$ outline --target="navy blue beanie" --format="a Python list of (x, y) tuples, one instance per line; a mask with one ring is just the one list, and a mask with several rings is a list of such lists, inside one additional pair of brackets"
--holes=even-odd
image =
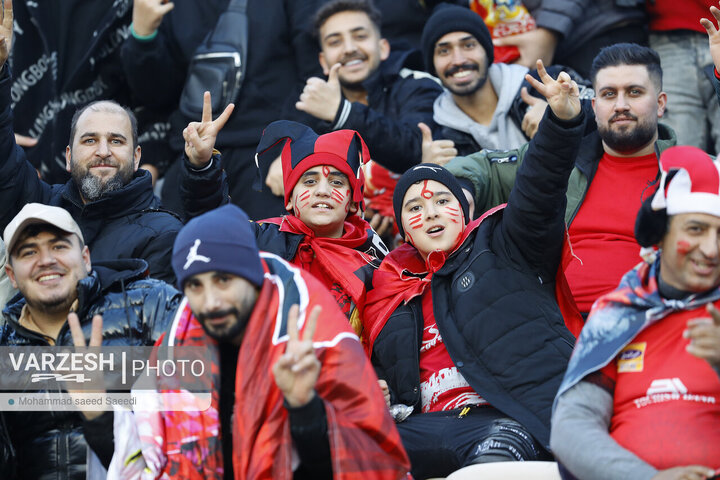
[(444, 3), (436, 7), (433, 13), (427, 21), (422, 32), (421, 43), (423, 57), (426, 71), (437, 76), (433, 59), (436, 42), (443, 36), (452, 32), (467, 32), (474, 36), (484, 49), (488, 60), (488, 66), (494, 62), (494, 48), (490, 33), (481, 16), (468, 8)]
[(404, 173), (398, 180), (393, 193), (393, 205), (396, 223), (399, 232), (402, 238), (406, 237), (402, 225), (401, 217), (402, 211), (402, 203), (408, 189), (414, 184), (424, 180), (434, 180), (446, 186), (459, 202), (463, 211), (465, 224), (469, 223), (469, 203), (462, 190), (460, 183), (448, 170), (441, 166), (429, 163), (422, 163), (411, 168)]
[(219, 271), (234, 274), (245, 279), (258, 287), (263, 283), (264, 274), (253, 229), (245, 212), (233, 204), (227, 204), (197, 217), (188, 222), (179, 232), (174, 243), (172, 258), (172, 266), (177, 278), (177, 285), (182, 291), (185, 281), (191, 276), (212, 271)]

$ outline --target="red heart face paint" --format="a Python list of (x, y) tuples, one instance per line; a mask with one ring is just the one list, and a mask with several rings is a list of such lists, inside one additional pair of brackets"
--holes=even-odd
[(691, 250), (691, 246), (690, 243), (684, 240), (678, 240), (676, 244), (676, 250), (679, 255), (687, 255), (687, 253)]

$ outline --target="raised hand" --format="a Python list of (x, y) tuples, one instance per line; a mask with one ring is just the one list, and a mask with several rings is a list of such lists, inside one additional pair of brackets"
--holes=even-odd
[(715, 369), (720, 369), (720, 312), (713, 304), (709, 303), (706, 308), (711, 318), (704, 317), (692, 319), (687, 322), (687, 328), (684, 332), (684, 337), (691, 340), (686, 350), (692, 355), (705, 360)]
[(234, 109), (234, 104), (229, 104), (218, 118), (213, 121), (212, 118), (211, 95), (207, 90), (204, 95), (202, 118), (201, 122), (191, 122), (183, 131), (183, 135), (185, 142), (185, 152), (190, 162), (195, 168), (204, 168), (210, 160), (214, 147), (217, 135), (224, 126)]
[(12, 46), (13, 24), (13, 9), (12, 0), (0, 0), (2, 3), (2, 18), (0, 22), (0, 68), (4, 65), (8, 58)]
[(521, 128), (528, 138), (532, 139), (536, 133), (540, 122), (548, 105), (545, 101), (529, 94), (526, 87), (521, 88), (521, 99), (530, 107), (525, 114), (521, 123)]
[(277, 385), (289, 405), (294, 408), (303, 406), (312, 400), (315, 395), (315, 387), (319, 374), (321, 365), (315, 354), (312, 339), (316, 328), (317, 320), (322, 310), (321, 306), (315, 306), (307, 319), (302, 338), (299, 338), (298, 325), (298, 314), (299, 310), (297, 305), (293, 305), (289, 310), (287, 326), (289, 339), (287, 343), (285, 352), (273, 366), (273, 374)]
[(433, 140), (432, 133), (429, 127), (421, 121), (418, 126), (422, 133), (422, 163), (432, 163), (440, 165), (444, 165), (457, 156), (457, 151), (452, 140)]
[[(705, 29), (708, 35), (710, 51), (716, 70), (720, 71), (720, 33), (713, 22), (703, 17), (700, 22)], [(720, 25), (720, 9), (714, 6), (710, 6), (710, 11), (716, 22), (716, 23)]]
[[(76, 313), (70, 312), (67, 319), (74, 346), (78, 348), (86, 347), (85, 339), (79, 319)], [(92, 320), (92, 324), (90, 340), (88, 347), (99, 347), (102, 345), (103, 333), (103, 319), (101, 315), (95, 315)], [(81, 413), (88, 419), (92, 419), (100, 416), (103, 412), (96, 410), (86, 410)], [(98, 392), (97, 388), (90, 390), (86, 388), (82, 388), (77, 390), (68, 390), (68, 394), (72, 396), (78, 393), (82, 393), (90, 391)], [(92, 379), (91, 384), (97, 385), (103, 383), (102, 374), (100, 373), (100, 377), (96, 376)]]
[(529, 68), (533, 67), (538, 59), (549, 65), (552, 61), (558, 40), (556, 34), (544, 28), (539, 28), (524, 33), (498, 38), (493, 40), (494, 46), (514, 46), (518, 48), (520, 54), (520, 58), (514, 62), (523, 65)]
[(159, 27), (163, 18), (168, 12), (174, 8), (174, 4), (168, 0), (134, 0), (133, 4), (132, 23), (133, 29), (137, 35), (144, 36), (148, 36), (154, 33)]
[(539, 92), (545, 97), (555, 116), (562, 120), (571, 120), (581, 113), (581, 105), (579, 97), (579, 90), (577, 85), (566, 72), (561, 72), (556, 81), (547, 73), (541, 60), (537, 60), (537, 70), (541, 81), (537, 80), (528, 74), (524, 78)]
[(338, 63), (331, 67), (329, 72), (327, 81), (317, 77), (312, 77), (308, 79), (298, 102), (296, 102), (296, 109), (303, 111), (319, 119), (331, 122), (334, 120), (342, 99), (341, 87), (338, 76), (338, 71), (342, 64)]

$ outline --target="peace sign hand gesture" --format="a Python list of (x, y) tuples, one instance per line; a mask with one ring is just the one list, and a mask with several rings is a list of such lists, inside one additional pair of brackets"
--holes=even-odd
[(229, 104), (222, 113), (222, 114), (213, 121), (212, 118), (211, 95), (207, 90), (204, 94), (202, 118), (201, 122), (191, 122), (183, 131), (183, 135), (185, 142), (185, 152), (191, 164), (196, 168), (202, 168), (206, 166), (211, 158), (217, 135), (224, 126), (232, 113), (234, 109), (234, 104)]
[(561, 72), (556, 80), (547, 73), (541, 60), (537, 60), (537, 69), (541, 82), (526, 73), (525, 79), (539, 92), (546, 98), (549, 105), (555, 115), (561, 120), (570, 120), (576, 117), (581, 111), (581, 104), (579, 98), (579, 90), (576, 82), (565, 72)]
[(282, 392), (287, 403), (294, 408), (303, 406), (310, 402), (315, 396), (315, 387), (320, 371), (320, 363), (315, 354), (312, 339), (316, 328), (317, 320), (322, 310), (321, 306), (315, 306), (309, 316), (301, 339), (299, 338), (298, 325), (298, 315), (299, 309), (297, 305), (293, 305), (290, 309), (288, 316), (288, 333), (289, 339), (287, 343), (285, 352), (277, 361), (273, 367), (273, 373), (276, 385)]

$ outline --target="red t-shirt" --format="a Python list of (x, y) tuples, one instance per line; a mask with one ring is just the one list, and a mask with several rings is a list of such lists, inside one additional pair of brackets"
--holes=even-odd
[(478, 405), (488, 403), (472, 389), (454, 364), (445, 346), (436, 324), (432, 304), (432, 294), (429, 288), (422, 295), (422, 307), (424, 318), (424, 328), (419, 360), (420, 372), (422, 409), (422, 413), (450, 410), (467, 405)]
[(709, 10), (710, 6), (718, 6), (718, 2), (714, 0), (658, 0), (646, 1), (646, 8), (650, 18), (650, 31), (657, 31), (680, 30), (689, 30), (706, 33), (699, 21), (702, 18), (707, 18), (715, 22)]
[[(641, 261), (639, 254), (640, 248), (634, 236), (635, 219), (641, 205), (642, 195), (649, 183), (655, 180), (658, 172), (658, 162), (655, 154), (630, 158), (613, 157), (605, 153), (599, 163), (598, 168), (581, 206), (568, 229), (574, 255), (565, 272), (573, 296), (581, 312), (589, 312), (593, 303), (598, 297), (615, 289), (623, 275)], [(650, 195), (651, 188), (644, 195)]]
[(689, 319), (709, 316), (703, 307), (690, 312), (678, 312), (659, 321), (638, 334), (601, 373), (615, 380), (613, 415), (609, 433), (619, 444), (656, 468), (661, 469), (696, 464), (720, 469), (720, 378), (706, 361), (691, 355), (685, 350), (690, 341), (682, 337)]

